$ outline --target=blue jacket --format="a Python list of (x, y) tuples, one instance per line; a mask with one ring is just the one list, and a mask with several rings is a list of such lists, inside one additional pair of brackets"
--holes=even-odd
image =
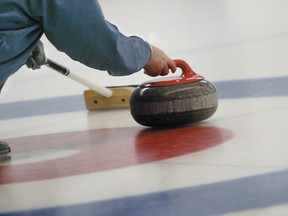
[(107, 71), (112, 75), (128, 75), (140, 70), (148, 63), (151, 53), (149, 44), (140, 38), (135, 36), (127, 37), (120, 33), (116, 27), (110, 23), (106, 21), (97, 0), (0, 0), (0, 84), (19, 69), (24, 64), (44, 32), (50, 42), (60, 51), (64, 52), (73, 59), (93, 68)]

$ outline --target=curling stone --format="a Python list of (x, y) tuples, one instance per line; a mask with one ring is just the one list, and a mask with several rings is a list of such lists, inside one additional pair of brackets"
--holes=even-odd
[(130, 99), (130, 112), (135, 121), (141, 125), (153, 127), (170, 127), (198, 122), (206, 119), (212, 116), (216, 112), (218, 105), (217, 93), (213, 84), (206, 80), (201, 76), (195, 73), (185, 61), (181, 60), (175, 60), (176, 66), (182, 69), (182, 74), (179, 76), (164, 77), (143, 83), (136, 88), (132, 93)]

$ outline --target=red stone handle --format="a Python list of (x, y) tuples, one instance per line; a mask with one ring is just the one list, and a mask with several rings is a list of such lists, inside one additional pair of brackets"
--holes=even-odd
[(194, 76), (198, 76), (197, 75), (192, 69), (187, 62), (183, 61), (185, 60), (183, 60), (177, 59), (173, 61), (176, 63), (176, 66), (182, 69), (182, 77), (185, 78), (189, 78)]
[(154, 79), (148, 82), (143, 83), (139, 86), (149, 87), (147, 86), (154, 87), (167, 86), (176, 85), (180, 84), (197, 82), (204, 79), (205, 78), (200, 75), (196, 74), (186, 62), (182, 60), (178, 59), (174, 60), (174, 61), (176, 64), (176, 66), (182, 69), (182, 75), (180, 76), (171, 76), (163, 77), (156, 79)]

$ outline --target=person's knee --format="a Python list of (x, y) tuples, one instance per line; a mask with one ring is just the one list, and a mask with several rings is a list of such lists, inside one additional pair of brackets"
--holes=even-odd
[(3, 87), (5, 82), (4, 81), (1, 85), (0, 83), (0, 94)]

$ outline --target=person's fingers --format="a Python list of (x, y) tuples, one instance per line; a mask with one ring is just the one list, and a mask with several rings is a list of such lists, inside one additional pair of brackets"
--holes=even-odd
[(174, 74), (175, 71), (176, 73), (177, 68), (176, 63), (172, 60), (170, 61), (168, 61), (168, 66)]
[(44, 46), (42, 42), (40, 41), (39, 40), (36, 46), (29, 57), (26, 62), (26, 66), (29, 68), (34, 69), (32, 70), (40, 69), (42, 65), (44, 65), (47, 61), (46, 54), (45, 56)]
[(154, 72), (145, 70), (144, 72), (145, 74), (150, 76), (155, 77), (159, 75), (159, 73), (152, 71)]
[(35, 70), (40, 68), (40, 66), (35, 59), (31, 56), (27, 59), (26, 64), (27, 67), (32, 69)]
[(169, 72), (169, 68), (167, 64), (164, 64), (163, 68), (160, 75), (163, 76), (169, 75), (168, 74)]
[(150, 76), (154, 76), (154, 77), (159, 75), (164, 76), (168, 75), (170, 71), (170, 69), (173, 73), (175, 72), (177, 68), (175, 62), (172, 60), (165, 62), (162, 67), (159, 67), (159, 64), (157, 68), (155, 66), (154, 70), (145, 70), (144, 73)]

